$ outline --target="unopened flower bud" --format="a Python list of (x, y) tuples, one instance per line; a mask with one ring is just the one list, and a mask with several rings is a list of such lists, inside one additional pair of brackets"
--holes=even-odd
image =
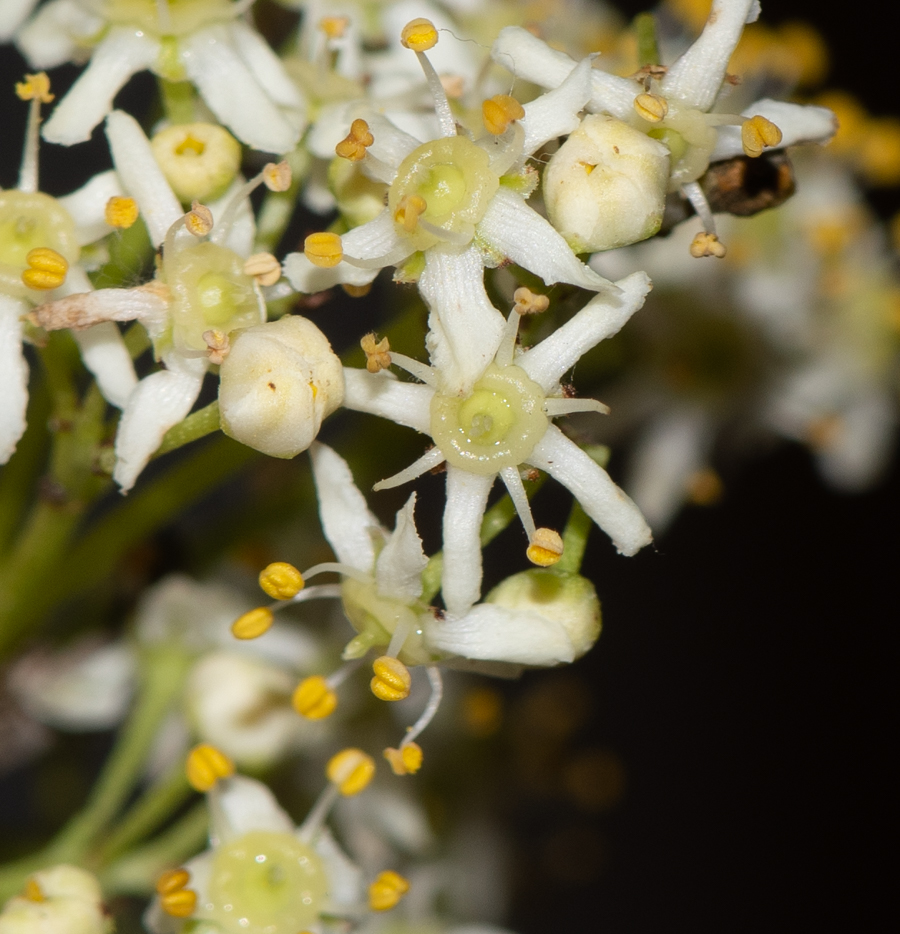
[(231, 349), (220, 370), (219, 403), (222, 429), (230, 437), (271, 456), (290, 458), (307, 449), (318, 433), (324, 418), (342, 404), (344, 389), (342, 368), (327, 339), (312, 322), (299, 316), (287, 316), (279, 320), (259, 325), (240, 332), (232, 342)]
[(662, 221), (669, 178), (669, 151), (660, 142), (616, 119), (605, 115), (588, 115), (551, 159), (544, 174), (543, 185), (544, 199), (550, 220), (577, 253), (606, 250), (630, 244), (650, 237), (658, 231)]
[(101, 889), (95, 877), (88, 872), (74, 866), (62, 864), (36, 871), (26, 882), (23, 891), (6, 902), (0, 915), (0, 933), (5, 934), (35, 934), (39, 932), (52, 932), (56, 934), (108, 934), (109, 925), (103, 905)]
[(155, 135), (151, 142), (153, 154), (175, 194), (185, 204), (197, 200), (203, 202), (212, 201), (222, 195), (238, 174), (241, 158), (241, 147), (235, 138), (223, 127), (207, 123), (192, 123), (168, 127)]

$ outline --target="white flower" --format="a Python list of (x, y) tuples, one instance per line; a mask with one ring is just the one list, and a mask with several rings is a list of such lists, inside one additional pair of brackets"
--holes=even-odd
[[(620, 552), (632, 555), (651, 540), (650, 532), (638, 509), (600, 467), (551, 423), (552, 417), (577, 411), (604, 411), (604, 407), (592, 400), (563, 399), (559, 381), (584, 353), (619, 330), (643, 301), (651, 285), (645, 274), (638, 273), (617, 283), (616, 295), (599, 294), (566, 324), (534, 348), (517, 355), (515, 344), (519, 313), (514, 309), (506, 326), (482, 289), (471, 288), (472, 277), (458, 273), (454, 263), (428, 264), (418, 286), (432, 311), (430, 345), (433, 369), (393, 354), (393, 360), (426, 383), (404, 383), (382, 374), (345, 370), (345, 406), (379, 415), (429, 434), (436, 444), (415, 463), (375, 489), (398, 485), (446, 462), (447, 494), (443, 528), (443, 590), (445, 606), (454, 615), (462, 617), (479, 598), (481, 582), (480, 525), (490, 490), (498, 474), (505, 483), (532, 542), (535, 530), (519, 471), (526, 466), (547, 471), (573, 493), (591, 517), (609, 534)], [(480, 261), (471, 248), (461, 256), (474, 266)], [(450, 320), (457, 326), (452, 333), (439, 325)]]
[(100, 886), (93, 875), (77, 867), (63, 864), (39, 870), (28, 879), (24, 893), (11, 898), (0, 913), (0, 934), (108, 934), (112, 927), (112, 922), (105, 912)]
[(132, 75), (149, 68), (168, 81), (191, 80), (214, 115), (247, 145), (266, 151), (282, 154), (294, 148), (305, 124), (305, 106), (302, 96), (265, 40), (240, 18), (253, 1), (197, 0), (175, 3), (146, 0), (112, 0), (101, 7), (86, 0), (52, 0), (18, 31), (17, 44), (34, 67), (47, 68), (80, 58), (82, 49), (95, 44), (89, 65), (57, 106), (42, 133), (48, 141), (69, 145), (90, 139), (91, 131), (110, 113), (115, 96)]

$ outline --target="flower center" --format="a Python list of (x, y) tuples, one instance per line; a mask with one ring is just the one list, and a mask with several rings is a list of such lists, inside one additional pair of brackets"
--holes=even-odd
[(674, 191), (682, 185), (696, 180), (705, 172), (709, 164), (709, 158), (717, 142), (717, 131), (710, 124), (706, 114), (696, 109), (677, 109), (673, 107), (668, 113), (664, 121), (648, 131), (648, 135), (663, 142), (669, 149), (671, 154), (671, 168), (669, 190)]
[(216, 922), (226, 934), (292, 934), (316, 924), (327, 892), (327, 877), (321, 860), (311, 847), (288, 834), (266, 831), (252, 831), (215, 850), (206, 903), (196, 913)]
[[(474, 236), (474, 226), (482, 219), (491, 199), (499, 187), (499, 179), (491, 169), (489, 155), (464, 137), (447, 137), (428, 142), (414, 150), (400, 165), (396, 177), (389, 190), (388, 203), (393, 216), (416, 241), (416, 249), (426, 249), (445, 239), (462, 244)], [(401, 202), (414, 197), (422, 199), (426, 206), (419, 219), (426, 223), (414, 225), (412, 232), (402, 220), (404, 213)]]
[(491, 364), (466, 398), (442, 394), (435, 394), (431, 408), (431, 432), (434, 440), (449, 463), (471, 472), (487, 476), (507, 466), (517, 466), (525, 461), (547, 429), (549, 421), (543, 411), (544, 391), (516, 365), (501, 367)]

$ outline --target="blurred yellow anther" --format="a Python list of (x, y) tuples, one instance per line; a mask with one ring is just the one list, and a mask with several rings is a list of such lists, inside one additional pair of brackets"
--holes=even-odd
[(270, 629), (274, 621), (274, 615), (268, 607), (258, 607), (243, 614), (232, 624), (231, 631), (236, 638), (246, 640), (258, 638)]
[(642, 93), (635, 98), (633, 103), (634, 109), (639, 116), (646, 121), (652, 123), (657, 123), (664, 119), (668, 112), (668, 104), (665, 98), (655, 94), (649, 93)]
[(353, 161), (361, 161), (365, 156), (367, 148), (375, 142), (366, 120), (359, 118), (354, 120), (347, 136), (335, 146), (335, 151), (337, 156)]
[(450, 99), (458, 99), (463, 96), (465, 89), (465, 80), (461, 75), (448, 74), (444, 74), (439, 76), (440, 83), (446, 95)]
[(23, 894), (26, 899), (33, 902), (41, 902), (45, 901), (45, 897), (38, 882), (32, 877), (26, 881)]
[(721, 479), (715, 471), (709, 468), (705, 468), (693, 472), (687, 479), (687, 493), (691, 502), (697, 505), (711, 505), (721, 500), (723, 492), (723, 484)]
[(138, 217), (139, 211), (137, 203), (132, 197), (113, 196), (107, 202), (104, 212), (106, 222), (109, 226), (119, 229), (128, 229), (134, 224)]
[(408, 233), (415, 232), (420, 215), (424, 213), (427, 208), (427, 202), (419, 195), (404, 195), (400, 200), (394, 215), (395, 222), (401, 225)]
[(524, 315), (540, 313), (546, 311), (549, 306), (549, 300), (548, 296), (538, 293), (534, 293), (528, 288), (523, 286), (516, 289), (513, 296), (515, 304), (514, 311), (520, 315)]
[(337, 39), (343, 37), (350, 22), (349, 18), (345, 16), (332, 16), (322, 18), (319, 22), (319, 27), (326, 36), (331, 39)]
[(16, 83), (15, 89), (18, 97), (22, 100), (29, 100), (36, 99), (43, 103), (51, 103), (55, 97), (50, 91), (50, 81), (48, 76), (44, 71), (36, 74), (26, 74), (24, 82)]
[(726, 253), (726, 248), (718, 239), (718, 237), (714, 234), (701, 231), (694, 238), (689, 248), (691, 256), (698, 258), (709, 256), (719, 258), (723, 258)]
[(235, 768), (231, 759), (215, 747), (209, 744), (200, 744), (192, 749), (188, 755), (186, 763), (186, 772), (189, 783), (196, 791), (205, 792), (210, 791), (220, 779), (229, 777), (234, 774)]
[(391, 366), (390, 345), (388, 338), (384, 337), (380, 341), (376, 341), (375, 333), (370, 332), (361, 339), (360, 345), (367, 358), (366, 367), (369, 372), (376, 373)]
[(407, 23), (401, 31), (401, 42), (402, 46), (416, 52), (424, 52), (434, 47), (438, 41), (438, 31), (432, 22), (425, 18), (417, 18)]
[(551, 529), (543, 527), (536, 529), (526, 553), (528, 559), (534, 564), (541, 567), (548, 567), (554, 565), (561, 559), (563, 552), (563, 542), (559, 533)]
[(370, 682), (370, 687), (375, 696), (384, 701), (396, 701), (404, 699), (409, 695), (411, 683), (411, 676), (406, 665), (394, 656), (381, 656), (374, 661), (373, 666), (374, 676)]
[(329, 780), (338, 787), (341, 794), (345, 796), (352, 796), (362, 791), (370, 782), (375, 772), (375, 763), (371, 756), (356, 748), (346, 748), (331, 758), (326, 767), (326, 774)]
[(322, 268), (331, 268), (339, 264), (343, 257), (341, 238), (336, 234), (328, 232), (319, 232), (307, 236), (304, 242), (304, 253), (313, 265)]
[(174, 147), (174, 151), (176, 155), (181, 156), (189, 152), (197, 156), (203, 155), (206, 148), (206, 144), (188, 132), (184, 139)]
[(484, 101), (482, 105), (482, 114), (485, 127), (491, 135), (500, 135), (505, 132), (511, 123), (524, 117), (525, 111), (521, 104), (514, 98), (508, 95), (497, 95), (492, 98)]
[(285, 160), (279, 163), (269, 163), (265, 165), (262, 171), (262, 179), (265, 187), (274, 192), (282, 192), (286, 191), (290, 188), (292, 181), (292, 172), (290, 166)]
[(294, 708), (300, 715), (312, 720), (324, 719), (332, 714), (338, 705), (338, 696), (330, 687), (324, 677), (316, 675), (308, 677), (301, 682), (295, 690), (292, 697), (292, 703)]
[(155, 886), (157, 894), (164, 895), (184, 888), (190, 880), (190, 873), (185, 869), (181, 868), (176, 870), (170, 870), (163, 873), (158, 879)]
[(281, 278), (281, 264), (273, 254), (266, 252), (261, 252), (248, 257), (243, 266), (243, 272), (252, 277), (262, 286), (272, 286)]
[(759, 157), (766, 148), (778, 145), (782, 139), (782, 132), (776, 125), (764, 117), (757, 115), (743, 122), (741, 129), (742, 145), (746, 155), (753, 158)]
[(384, 750), (384, 757), (389, 763), (394, 774), (400, 776), (416, 773), (421, 767), (423, 759), (423, 753), (421, 747), (413, 742), (401, 745), (399, 749), (389, 747)]
[(160, 895), (159, 900), (161, 907), (166, 914), (176, 918), (185, 918), (191, 916), (196, 908), (197, 896), (193, 890), (182, 888), (177, 890)]
[(343, 291), (350, 296), (354, 298), (358, 298), (366, 296), (371, 291), (372, 287), (371, 283), (359, 286), (345, 283), (342, 286)]
[(21, 276), (23, 282), (28, 288), (45, 291), (55, 289), (62, 285), (65, 281), (68, 269), (68, 263), (64, 257), (54, 250), (46, 247), (41, 247), (30, 250), (26, 256), (27, 267), (23, 272)]
[(391, 909), (397, 905), (402, 897), (407, 893), (410, 887), (409, 883), (404, 877), (393, 871), (384, 871), (379, 874), (369, 887), (369, 907), (375, 911), (385, 911)]
[(284, 562), (275, 562), (270, 564), (260, 572), (258, 580), (263, 591), (274, 600), (287, 600), (297, 595), (305, 586), (303, 578), (299, 570), (291, 564)]
[(208, 349), (208, 358), (210, 363), (214, 365), (221, 365), (224, 360), (230, 351), (230, 339), (227, 333), (219, 329), (210, 329), (203, 332), (202, 337), (206, 344)]
[(197, 201), (193, 201), (191, 210), (185, 214), (184, 219), (185, 226), (190, 233), (199, 238), (207, 235), (212, 228), (214, 222), (212, 213), (209, 208)]
[(895, 117), (870, 118), (865, 124), (860, 144), (855, 154), (860, 168), (870, 183), (882, 186), (892, 186), (900, 183), (900, 121)]

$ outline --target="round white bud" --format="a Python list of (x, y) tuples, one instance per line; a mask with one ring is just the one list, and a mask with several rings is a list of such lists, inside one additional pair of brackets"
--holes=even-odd
[(624, 246), (650, 237), (658, 231), (662, 221), (669, 178), (670, 153), (665, 145), (615, 118), (603, 115), (588, 115), (549, 161), (543, 177), (543, 195), (549, 219), (576, 253), (595, 252)]
[(238, 333), (220, 368), (219, 406), (222, 430), (229, 436), (270, 456), (290, 458), (307, 449), (318, 433), (323, 420), (343, 402), (344, 387), (342, 366), (325, 336), (310, 320), (292, 314), (276, 321), (255, 326)]

